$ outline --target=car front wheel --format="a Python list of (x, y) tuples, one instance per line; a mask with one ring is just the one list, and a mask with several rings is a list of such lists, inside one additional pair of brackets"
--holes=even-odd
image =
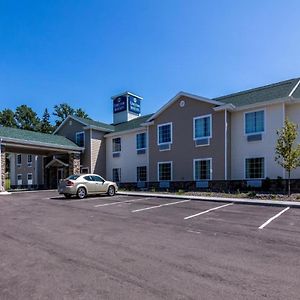
[(109, 186), (108, 191), (109, 192), (107, 192), (109, 196), (114, 196), (115, 194), (115, 190), (114, 186)]
[(78, 187), (77, 193), (77, 197), (80, 199), (82, 199), (86, 197), (87, 193), (86, 194), (86, 189), (84, 187), (80, 187), (79, 189)]

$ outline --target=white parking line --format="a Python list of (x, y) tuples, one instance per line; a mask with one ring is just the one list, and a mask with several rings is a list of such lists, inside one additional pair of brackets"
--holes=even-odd
[(184, 220), (185, 220), (199, 216), (203, 214), (208, 213), (215, 210), (225, 207), (230, 206), (228, 205), (233, 205), (233, 203), (228, 203), (230, 204), (226, 204), (221, 206), (215, 207), (199, 213), (189, 216), (185, 217)]
[(93, 207), (98, 207), (107, 206), (119, 204), (128, 203), (140, 201), (145, 200), (151, 199), (149, 198), (140, 198), (138, 199), (134, 199), (125, 201), (121, 201), (109, 203), (102, 204), (96, 205)]
[(259, 229), (262, 229), (275, 219), (285, 212), (289, 209), (290, 209), (290, 207), (286, 207), (286, 208), (271, 218), (259, 227)]
[(147, 210), (158, 208), (166, 206), (173, 205), (177, 204), (192, 201), (190, 200), (182, 200), (184, 201), (180, 201), (168, 203), (155, 206), (153, 206), (145, 208), (137, 209), (132, 211), (133, 213)]

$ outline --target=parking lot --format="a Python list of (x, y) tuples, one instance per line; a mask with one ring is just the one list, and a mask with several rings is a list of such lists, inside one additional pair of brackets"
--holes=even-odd
[(226, 203), (116, 195), (115, 197), (99, 196), (80, 200), (74, 199), (66, 200), (53, 191), (20, 193), (0, 197), (0, 299), (299, 299), (300, 289), (299, 283), (300, 273), (300, 209), (268, 206), (244, 205)]

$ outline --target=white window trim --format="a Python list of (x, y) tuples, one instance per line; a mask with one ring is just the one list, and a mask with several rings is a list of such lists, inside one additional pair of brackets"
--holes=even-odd
[[(266, 157), (264, 156), (258, 156), (260, 155), (256, 156), (246, 157), (244, 159), (244, 180), (262, 180), (266, 179), (267, 175), (266, 177), (267, 171), (266, 164), (267, 166), (266, 161)], [(260, 178), (247, 178), (246, 175), (246, 159), (254, 159), (257, 158), (263, 158), (264, 160), (264, 177)]]
[[(172, 144), (173, 142), (173, 123), (171, 122), (167, 122), (169, 123), (158, 124), (157, 127), (157, 143), (158, 147), (160, 145)], [(167, 125), (170, 125), (170, 133), (171, 141), (169, 142), (160, 143), (159, 140), (159, 128)]]
[[(27, 184), (30, 185), (33, 185), (33, 174), (31, 173), (27, 173)], [(31, 178), (32, 183), (30, 184), (29, 183), (29, 181), (28, 176), (31, 175), (32, 180)]]
[(114, 180), (113, 176), (114, 174), (114, 169), (120, 170), (119, 171), (119, 182), (118, 180), (119, 183), (123, 181), (122, 180), (121, 176), (122, 176), (121, 172), (121, 168), (117, 168), (119, 167), (115, 168), (112, 168), (112, 180)]
[[(212, 114), (208, 114), (206, 115), (198, 116), (193, 118), (193, 139), (194, 141), (198, 140), (207, 139), (211, 139), (212, 137), (212, 132), (213, 128), (212, 127)], [(195, 129), (195, 124), (196, 120), (205, 118), (209, 117), (210, 119), (210, 135), (206, 137), (202, 137), (198, 138), (195, 137), (196, 130)], [(209, 145), (209, 143), (205, 145), (200, 145), (197, 147), (201, 146), (204, 146)]]
[[(264, 134), (266, 130), (266, 109), (264, 108), (262, 109), (258, 109), (244, 112), (244, 134), (245, 136), (249, 136), (259, 134)], [(246, 114), (257, 112), (259, 112), (262, 111), (264, 112), (264, 130), (262, 131), (251, 133), (246, 133)]]
[[(17, 185), (23, 185), (23, 178), (22, 174), (17, 174)], [(18, 178), (20, 175), (21, 179), (19, 180)], [(19, 181), (21, 181), (21, 184), (19, 184)]]
[[(120, 137), (115, 137), (113, 138), (112, 139), (112, 153), (120, 153), (122, 150), (122, 138)], [(121, 150), (119, 151), (115, 151), (113, 150), (114, 146), (114, 140), (119, 138), (120, 140), (120, 144)]]
[(169, 180), (160, 180), (159, 173), (159, 168), (160, 164), (167, 164), (167, 163), (171, 164), (171, 179), (169, 181), (173, 181), (173, 161), (159, 161), (161, 162), (157, 162), (157, 181), (159, 182), (163, 181), (167, 181)]
[[(200, 158), (198, 159), (193, 159), (193, 177), (194, 181), (205, 181), (212, 180), (213, 167), (212, 164), (212, 158)], [(207, 161), (209, 160), (210, 162), (210, 178), (208, 179), (203, 180), (201, 179), (196, 179), (196, 172), (195, 174), (196, 169), (195, 166), (197, 161)]]
[(85, 132), (83, 131), (79, 132), (76, 132), (76, 136), (75, 141), (76, 139), (76, 145), (77, 143), (77, 137), (79, 134), (83, 134), (83, 146), (80, 147), (85, 147)]
[[(136, 136), (136, 150), (146, 150), (148, 145), (147, 144), (147, 133), (145, 132), (139, 132), (141, 133), (137, 133)], [(146, 147), (142, 148), (138, 148), (137, 145), (138, 147), (137, 142), (137, 135), (141, 135), (139, 134), (145, 134), (146, 135), (146, 139), (145, 144), (146, 142)]]
[[(28, 154), (27, 157), (27, 165), (28, 167), (32, 167), (33, 162), (33, 158), (32, 154)], [(30, 163), (28, 159), (30, 155), (31, 157), (31, 161)]]
[[(17, 154), (16, 161), (18, 167), (20, 167), (22, 164), (22, 155), (21, 154)], [(18, 163), (18, 159), (19, 155), (21, 158), (21, 163)]]
[(136, 179), (138, 177), (137, 174), (138, 176), (137, 168), (141, 167), (145, 167), (146, 169), (146, 180), (144, 181), (136, 181), (139, 182), (147, 182), (148, 180), (148, 169), (147, 165), (140, 165), (142, 166), (137, 166), (136, 169)]

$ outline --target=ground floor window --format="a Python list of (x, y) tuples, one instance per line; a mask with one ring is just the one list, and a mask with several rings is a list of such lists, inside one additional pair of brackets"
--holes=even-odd
[(80, 173), (83, 174), (88, 174), (89, 172), (89, 168), (87, 167), (81, 167), (81, 169)]
[(145, 166), (140, 166), (138, 167), (137, 168), (137, 182), (143, 181), (147, 181), (147, 167)]
[(158, 165), (158, 180), (161, 181), (171, 181), (172, 179), (172, 162), (159, 162)]
[(32, 173), (28, 173), (27, 176), (27, 183), (28, 185), (32, 185), (33, 183), (33, 177)]
[(113, 181), (116, 182), (120, 182), (121, 180), (121, 168), (113, 168), (112, 172), (113, 174)]
[(258, 157), (260, 158), (246, 158), (245, 163), (245, 175), (246, 179), (261, 179), (265, 177), (265, 159), (262, 157)]
[(211, 180), (212, 170), (212, 159), (208, 158), (210, 159), (195, 159), (194, 162), (194, 179), (195, 181), (204, 180)]
[(22, 174), (18, 174), (17, 177), (17, 183), (18, 185), (22, 185)]

